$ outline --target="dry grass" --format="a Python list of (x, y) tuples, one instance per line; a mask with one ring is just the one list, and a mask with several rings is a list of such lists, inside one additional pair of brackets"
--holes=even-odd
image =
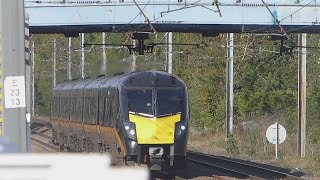
[[(219, 133), (213, 134), (207, 134), (201, 133), (194, 131), (193, 130), (190, 134), (188, 144), (188, 149), (190, 150), (199, 151), (210, 154), (210, 153), (221, 154), (219, 153), (224, 154), (225, 150), (225, 145), (224, 134)], [(214, 135), (216, 137), (211, 137)]]
[[(225, 131), (213, 133), (200, 133), (196, 131), (191, 131), (190, 134), (188, 144), (188, 149), (210, 154), (230, 156), (248, 160), (280, 166), (294, 169), (295, 167), (308, 174), (308, 177), (313, 178), (320, 177), (320, 145), (316, 144), (307, 144), (306, 158), (299, 158), (297, 155), (297, 138), (295, 134), (288, 134), (285, 142), (280, 145), (278, 154), (279, 160), (275, 160), (275, 147), (267, 141), (265, 134), (267, 127), (275, 122), (282, 122), (275, 116), (268, 115), (259, 118), (255, 118), (248, 120), (249, 124), (243, 123), (237, 125), (234, 130), (234, 136), (235, 142), (230, 152), (230, 146), (228, 147), (225, 137)], [(255, 122), (264, 122), (259, 124)]]

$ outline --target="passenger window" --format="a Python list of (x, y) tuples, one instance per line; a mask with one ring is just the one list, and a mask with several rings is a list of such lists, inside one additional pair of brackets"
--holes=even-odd
[[(105, 125), (105, 120), (106, 122), (105, 117), (105, 110), (106, 102), (105, 98), (101, 95), (99, 95), (99, 101), (101, 102), (100, 105), (99, 110), (100, 108), (99, 113), (99, 124), (101, 125)], [(101, 94), (103, 94), (102, 92)], [(103, 98), (100, 98), (101, 97)]]
[(113, 120), (114, 118), (115, 126), (117, 126), (119, 122), (119, 120), (118, 122), (119, 116), (119, 111), (118, 102), (118, 98), (117, 91), (114, 92), (114, 97), (113, 101), (114, 99), (113, 105), (114, 103), (113, 107), (114, 111), (113, 110), (114, 115)]
[(113, 109), (112, 106), (112, 96), (108, 96), (109, 104), (109, 119), (112, 121), (113, 114), (112, 109)]
[(105, 99), (105, 111), (104, 109), (105, 113), (104, 120), (105, 121), (105, 125), (110, 126), (109, 111), (109, 103), (110, 105), (108, 98), (108, 96), (106, 96)]
[(87, 95), (86, 107), (85, 105), (86, 109), (85, 111), (86, 117), (84, 120), (84, 122), (88, 123), (92, 123), (90, 122), (91, 120), (90, 119), (91, 105), (91, 99), (89, 95)]
[(52, 108), (51, 112), (52, 110), (51, 114), (51, 117), (54, 118), (55, 118), (55, 98), (53, 95), (52, 104), (51, 106)]
[(77, 98), (73, 97), (71, 98), (72, 102), (71, 107), (72, 105), (71, 110), (72, 108), (70, 116), (72, 121), (75, 121), (76, 119), (75, 115), (76, 113), (76, 99)]
[(76, 98), (77, 100), (75, 113), (76, 121), (81, 122), (82, 107), (83, 103), (83, 98), (81, 96), (77, 96)]
[(85, 122), (86, 122), (87, 116), (87, 112), (88, 110), (87, 105), (88, 107), (87, 103), (88, 105), (88, 99), (85, 93), (84, 95), (84, 102), (82, 112), (83, 110), (83, 115), (82, 119), (83, 117), (82, 121)]
[(64, 116), (65, 120), (68, 120), (69, 104), (69, 100), (68, 96), (65, 97), (65, 101), (64, 106), (65, 104), (64, 111)]
[(90, 95), (91, 104), (90, 115), (90, 120), (92, 124), (96, 124), (97, 121), (98, 107), (97, 105), (98, 101), (96, 97), (95, 91), (94, 93), (93, 91)]
[(110, 107), (110, 114), (111, 126), (114, 127), (115, 127), (115, 125), (114, 122), (115, 124), (114, 117), (115, 117), (114, 110), (115, 110), (114, 105), (114, 94), (115, 93), (111, 92), (111, 96), (109, 96), (111, 104)]

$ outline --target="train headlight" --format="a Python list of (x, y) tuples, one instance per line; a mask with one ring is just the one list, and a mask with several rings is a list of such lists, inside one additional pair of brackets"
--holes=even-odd
[(181, 135), (182, 132), (179, 128), (176, 132), (176, 133), (178, 136)]
[(130, 135), (135, 135), (135, 130), (132, 129), (129, 131)]
[(187, 122), (180, 122), (182, 121), (178, 122), (175, 124), (175, 139), (179, 139), (180, 138), (186, 133), (187, 129)]
[(136, 136), (136, 130), (135, 123), (126, 121), (123, 121), (124, 128), (128, 137), (132, 140), (136, 140), (137, 139)]

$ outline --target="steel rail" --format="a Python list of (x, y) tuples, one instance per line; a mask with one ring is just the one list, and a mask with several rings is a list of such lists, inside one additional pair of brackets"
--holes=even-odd
[(302, 179), (302, 178), (288, 174), (287, 173), (267, 168), (241, 162), (221, 157), (190, 151), (188, 151), (187, 154), (187, 160), (195, 162), (198, 161), (198, 163), (205, 164), (209, 166), (216, 167), (218, 167), (222, 169), (230, 170), (231, 172), (235, 172), (240, 174), (244, 174), (250, 177), (250, 179), (287, 179), (298, 180)]
[(39, 133), (35, 132), (37, 133), (33, 133), (34, 135), (39, 136), (45, 138), (49, 140), (52, 140), (52, 137), (49, 136), (44, 134), (41, 134), (41, 132)]
[(240, 176), (242, 180), (243, 179), (249, 179), (247, 178), (251, 179), (262, 180), (266, 178), (262, 178), (252, 175), (248, 175), (248, 174), (237, 171), (234, 170), (230, 168), (222, 167), (219, 165), (218, 165), (211, 163), (205, 162), (201, 160), (196, 160), (191, 158), (187, 158), (187, 161), (192, 162), (199, 164), (206, 165), (204, 166), (211, 167), (218, 170), (219, 171), (232, 173), (230, 174), (233, 174), (229, 176), (237, 175), (235, 176)]
[(40, 144), (53, 150), (57, 152), (62, 152), (62, 150), (61, 149), (54, 146), (48, 143), (46, 143), (33, 137), (32, 136), (31, 140), (36, 142)]
[(174, 177), (167, 173), (162, 171), (160, 171), (156, 173), (163, 175), (162, 176), (164, 177), (159, 177), (159, 175), (157, 176), (156, 174), (154, 178), (155, 180), (168, 179), (183, 180), (187, 180), (187, 179), (177, 175), (174, 175)]

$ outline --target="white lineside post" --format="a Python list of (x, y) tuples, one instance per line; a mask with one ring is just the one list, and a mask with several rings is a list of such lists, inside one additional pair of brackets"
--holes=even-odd
[(233, 132), (233, 54), (234, 42), (233, 33), (228, 33), (227, 36), (227, 72), (226, 95), (226, 135), (228, 139)]
[(275, 123), (276, 127), (275, 125), (276, 129), (276, 136), (275, 151), (275, 159), (278, 160), (278, 151), (279, 137), (279, 125), (276, 121)]
[(81, 39), (80, 43), (81, 42), (80, 46), (81, 48), (81, 64), (80, 62), (81, 66), (81, 78), (83, 79), (85, 78), (84, 67), (85, 58), (84, 49), (84, 42), (85, 34), (83, 33), (82, 32), (80, 37)]
[[(136, 59), (137, 57), (134, 50), (132, 53), (132, 59), (131, 68), (131, 72), (134, 72), (136, 69)], [(136, 46), (136, 41), (134, 38), (132, 42), (133, 44), (134, 49)]]
[(71, 52), (72, 44), (72, 39), (70, 36), (68, 39), (68, 72), (67, 70), (68, 74), (68, 80), (71, 80), (72, 78), (71, 70), (72, 60)]
[(32, 68), (31, 69), (32, 73), (31, 71), (32, 75), (32, 99), (31, 97), (32, 101), (32, 116), (34, 116), (35, 110), (35, 45), (33, 40), (31, 43), (31, 64)]
[(57, 86), (56, 85), (56, 40), (54, 37), (53, 42), (53, 48), (52, 63), (52, 77), (53, 75), (52, 79), (53, 77), (52, 86), (53, 87)]
[(167, 48), (166, 51), (166, 59), (167, 67), (166, 69), (169, 74), (172, 74), (172, 32), (167, 32), (166, 37)]
[(101, 70), (101, 74), (106, 74), (107, 70), (107, 62), (106, 47), (106, 36), (105, 32), (102, 32), (102, 55)]
[(298, 36), (298, 85), (298, 136), (298, 154), (301, 158), (305, 157), (306, 139), (306, 82), (306, 56), (307, 34), (305, 33), (299, 33)]

